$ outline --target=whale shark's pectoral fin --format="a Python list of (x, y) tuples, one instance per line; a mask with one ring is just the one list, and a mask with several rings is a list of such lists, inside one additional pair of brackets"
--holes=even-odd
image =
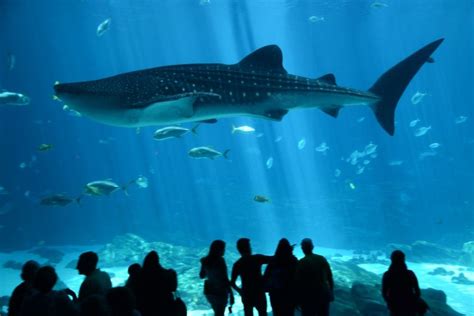
[(197, 121), (200, 123), (210, 124), (214, 124), (217, 123), (217, 119), (209, 119), (205, 120)]
[(144, 121), (161, 121), (191, 118), (194, 114), (194, 103), (198, 98), (207, 97), (219, 97), (219, 94), (207, 93), (186, 93), (167, 96), (162, 96), (153, 102), (144, 107)]
[(265, 112), (262, 117), (263, 118), (275, 121), (281, 121), (283, 118), (289, 111), (285, 109), (273, 109), (275, 110), (270, 110)]
[(340, 110), (342, 107), (343, 106), (335, 105), (334, 106), (323, 108), (321, 108), (322, 111), (331, 116), (335, 118), (337, 118)]

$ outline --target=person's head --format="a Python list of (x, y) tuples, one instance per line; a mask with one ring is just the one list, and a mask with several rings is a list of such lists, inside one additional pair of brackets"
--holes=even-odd
[(214, 240), (211, 244), (209, 250), (208, 257), (210, 257), (215, 258), (224, 256), (225, 252), (225, 242), (221, 240)]
[(151, 251), (146, 255), (144, 259), (143, 266), (144, 269), (148, 269), (152, 268), (157, 267), (160, 265), (159, 256), (157, 252), (153, 250), (154, 251)]
[(293, 247), (290, 243), (286, 238), (282, 238), (279, 242), (276, 249), (275, 253), (275, 257), (287, 257), (291, 256), (293, 251)]
[(25, 263), (22, 267), (21, 277), (23, 281), (29, 282), (33, 282), (36, 274), (38, 270), (40, 267), (39, 263), (33, 260), (30, 260)]
[(116, 287), (111, 289), (107, 292), (106, 297), (111, 312), (111, 316), (131, 316), (135, 307), (135, 299), (130, 289), (126, 287)]
[(243, 255), (249, 255), (251, 254), (251, 250), (250, 239), (246, 238), (240, 238), (237, 242), (237, 248), (240, 254)]
[(88, 276), (89, 275), (94, 271), (96, 270), (98, 261), (98, 256), (95, 252), (89, 251), (90, 252), (85, 252), (80, 255), (77, 264), (77, 269), (79, 273), (80, 274)]
[(39, 268), (37, 272), (35, 277), (33, 286), (39, 291), (43, 293), (46, 293), (51, 291), (56, 283), (58, 278), (54, 268), (50, 266), (45, 266), (40, 268)]
[(405, 258), (405, 254), (400, 250), (396, 250), (392, 252), (391, 257), (391, 265), (394, 267), (406, 267)]
[(137, 263), (132, 263), (128, 268), (128, 272), (129, 276), (135, 276), (139, 274), (141, 269), (141, 265)]
[(307, 255), (312, 253), (314, 248), (314, 246), (312, 240), (309, 238), (304, 238), (301, 242), (301, 248), (304, 254)]

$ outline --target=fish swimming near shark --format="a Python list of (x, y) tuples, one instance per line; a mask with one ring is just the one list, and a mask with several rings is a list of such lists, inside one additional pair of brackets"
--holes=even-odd
[(125, 73), (103, 79), (73, 83), (54, 84), (55, 96), (83, 115), (106, 124), (127, 127), (135, 127), (178, 124), (188, 122), (213, 122), (221, 118), (237, 116), (247, 116), (279, 121), (291, 110), (303, 108), (317, 108), (336, 118), (341, 108), (356, 105), (367, 105), (372, 109), (378, 122), (388, 134), (393, 135), (395, 130), (394, 123), (395, 109), (401, 96), (411, 80), (422, 66), (431, 60), (431, 56), (444, 39), (439, 39), (423, 47), (387, 71), (366, 91), (347, 88), (337, 85), (334, 74), (327, 74), (315, 79), (290, 74), (284, 69), (281, 49), (275, 45), (266, 46), (256, 50), (235, 64), (189, 64), (166, 66)]

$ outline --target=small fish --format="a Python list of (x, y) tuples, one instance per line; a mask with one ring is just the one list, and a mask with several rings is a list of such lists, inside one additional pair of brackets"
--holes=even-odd
[(200, 0), (199, 3), (201, 6), (206, 6), (211, 4), (211, 0)]
[(14, 92), (4, 91), (0, 91), (0, 105), (6, 105), (21, 106), (28, 105), (30, 102), (30, 98), (23, 94)]
[(364, 166), (357, 166), (356, 174), (360, 175), (361, 174), (364, 172), (365, 168)]
[(389, 161), (388, 165), (391, 166), (399, 166), (403, 164), (403, 161), (401, 160), (391, 160), (393, 161)]
[(27, 197), (31, 196), (30, 195), (30, 191), (28, 190), (24, 192), (24, 196)]
[(273, 161), (274, 161), (273, 157), (269, 157), (266, 162), (266, 165), (267, 169), (271, 169), (273, 165)]
[(51, 150), (54, 146), (51, 144), (42, 144), (38, 146), (37, 150), (43, 152)]
[(420, 103), (427, 94), (428, 93), (423, 93), (418, 91), (412, 96), (411, 100), (412, 104), (414, 104), (415, 105)]
[(335, 169), (334, 175), (335, 177), (339, 177), (341, 174), (342, 173), (340, 169)]
[(382, 2), (377, 1), (373, 2), (370, 6), (372, 8), (378, 8), (376, 9), (383, 8), (387, 8), (388, 6), (388, 4)]
[(201, 159), (205, 158), (213, 160), (218, 157), (223, 157), (228, 160), (228, 154), (230, 150), (228, 149), (226, 150), (222, 153), (213, 149), (209, 147), (203, 147), (205, 146), (201, 147), (196, 147), (189, 150), (188, 154), (191, 158), (200, 159)]
[(100, 37), (106, 33), (109, 29), (110, 27), (111, 21), (110, 17), (99, 24), (96, 31), (97, 36)]
[(426, 151), (419, 154), (419, 160), (423, 160), (428, 157), (432, 157), (437, 155), (438, 154), (434, 151)]
[(199, 124), (195, 125), (191, 130), (186, 128), (175, 126), (171, 126), (159, 129), (154, 132), (154, 134), (153, 138), (158, 141), (174, 138), (179, 138), (184, 135), (190, 132), (194, 133), (192, 134), (197, 134), (197, 129), (199, 126)]
[(367, 159), (363, 161), (363, 164), (366, 165), (370, 164), (370, 160), (367, 160)]
[(282, 136), (279, 136), (275, 138), (274, 142), (276, 143), (280, 142), (283, 138)]
[(420, 121), (420, 119), (414, 119), (416, 120), (412, 120), (409, 124), (410, 127), (415, 127)]
[(270, 199), (262, 195), (255, 195), (254, 197), (254, 201), (260, 203), (266, 203), (270, 202)]
[(306, 141), (305, 138), (303, 138), (298, 142), (297, 146), (299, 150), (300, 150), (304, 149), (306, 145)]
[(326, 154), (327, 150), (329, 150), (329, 148), (326, 143), (327, 142), (322, 142), (319, 146), (314, 149), (318, 152), (322, 152), (320, 153)]
[(355, 184), (351, 182), (349, 182), (349, 185), (350, 189), (355, 190), (356, 188)]
[(264, 133), (258, 133), (256, 136), (256, 138), (260, 138), (264, 136)]
[(11, 71), (15, 68), (16, 64), (16, 56), (12, 53), (8, 53), (7, 56), (7, 67), (9, 71)]
[(232, 126), (232, 134), (236, 133), (247, 134), (255, 132), (255, 129), (253, 127), (244, 125), (242, 126), (237, 127), (233, 125)]
[(26, 162), (23, 162), (19, 164), (19, 168), (22, 169), (26, 168), (27, 166)]
[(141, 188), (147, 188), (149, 184), (148, 181), (148, 179), (144, 176), (139, 176), (134, 182)]
[(429, 57), (426, 61), (426, 63), (435, 63), (435, 59), (431, 57)]
[(417, 129), (414, 133), (414, 136), (419, 137), (425, 135), (431, 128), (431, 126), (427, 126), (429, 127), (421, 127)]
[(49, 196), (48, 196), (41, 199), (40, 204), (40, 205), (47, 206), (59, 206), (63, 207), (75, 202), (79, 204), (82, 197), (82, 195), (76, 198), (72, 198), (68, 196), (61, 194), (57, 194)]
[(365, 119), (365, 117), (359, 117), (357, 120), (358, 123), (360, 123), (364, 121)]
[(322, 16), (317, 16), (313, 15), (313, 16), (308, 17), (308, 21), (311, 23), (316, 23), (325, 21), (325, 18)]
[(462, 116), (457, 117), (455, 120), (455, 124), (461, 124), (467, 121), (468, 117), (464, 116), (460, 115)]
[(440, 143), (434, 142), (435, 143), (431, 143), (429, 146), (429, 148), (434, 149), (436, 149), (440, 147), (441, 145)]
[(98, 181), (94, 181), (86, 184), (84, 189), (86, 190), (84, 191), (86, 195), (97, 196), (107, 196), (116, 191), (121, 189), (125, 191), (126, 194), (126, 187), (122, 187), (115, 183), (110, 180), (100, 180)]
[(366, 144), (364, 151), (365, 155), (370, 155), (375, 153), (377, 149), (378, 145), (376, 145), (371, 142), (367, 145)]

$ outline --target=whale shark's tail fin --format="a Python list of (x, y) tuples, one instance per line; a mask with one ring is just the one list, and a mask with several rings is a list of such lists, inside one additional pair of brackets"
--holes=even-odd
[(395, 130), (394, 123), (395, 109), (400, 98), (406, 88), (412, 79), (424, 63), (433, 61), (431, 56), (444, 39), (439, 39), (422, 48), (417, 51), (384, 73), (369, 90), (382, 99), (376, 103), (370, 105), (379, 123), (388, 134), (393, 135)]

